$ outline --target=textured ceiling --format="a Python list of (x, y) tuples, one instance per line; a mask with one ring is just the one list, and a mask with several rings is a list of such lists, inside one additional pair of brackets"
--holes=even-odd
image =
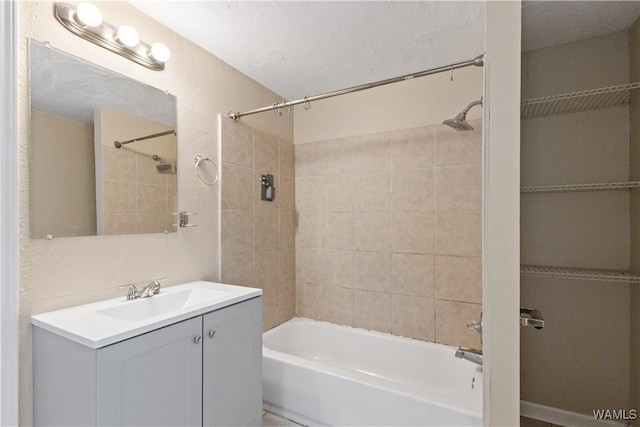
[(386, 1), (293, 1), (223, 2), (217, 1), (195, 2), (156, 2), (132, 1), (133, 5), (199, 45), (284, 98), (289, 100), (406, 74), (473, 58), (484, 51), (484, 3), (477, 1), (436, 2)]
[[(484, 51), (484, 1), (168, 1), (134, 0), (132, 4), (286, 99), (291, 100), (414, 72), (472, 58)], [(523, 51), (549, 47), (626, 30), (640, 14), (640, 1), (523, 1)]]

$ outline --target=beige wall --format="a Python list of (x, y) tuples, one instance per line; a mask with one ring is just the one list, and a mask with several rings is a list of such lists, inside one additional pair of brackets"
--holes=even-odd
[(479, 335), (465, 327), (467, 321), (480, 319), (482, 291), (481, 235), (482, 177), (481, 167), (482, 159), (481, 121), (474, 120), (474, 132), (458, 132), (442, 124), (296, 145), (296, 239), (297, 315), (451, 345), (480, 346)]
[[(640, 287), (636, 285), (631, 287), (630, 311), (631, 315), (631, 322), (630, 377), (631, 389), (630, 408), (640, 408), (640, 359)], [(631, 180), (640, 180), (640, 91), (636, 90), (632, 92), (630, 108), (630, 143), (631, 165)], [(640, 275), (640, 189), (631, 189), (631, 270), (633, 274)], [(640, 82), (640, 20), (637, 20), (630, 30), (630, 82)], [(640, 425), (640, 420), (636, 420), (634, 425)]]
[[(263, 328), (267, 330), (295, 316), (295, 251), (294, 228), (294, 146), (290, 140), (278, 138), (221, 116), (221, 235), (221, 280), (226, 283), (263, 288)], [(264, 173), (274, 175), (275, 199), (271, 202), (261, 200), (261, 177)]]
[[(121, 295), (122, 291), (116, 287), (129, 281), (166, 276), (165, 286), (199, 279), (218, 280), (218, 239), (217, 188), (204, 185), (194, 174), (194, 157), (199, 153), (217, 161), (217, 114), (244, 110), (272, 104), (277, 96), (215, 57), (154, 21), (125, 2), (97, 2), (106, 21), (116, 26), (127, 23), (136, 27), (145, 41), (163, 40), (171, 50), (172, 56), (163, 72), (149, 70), (73, 35), (54, 19), (52, 2), (19, 2), (20, 26), (19, 124), (20, 170), (19, 174), (20, 220), (20, 425), (31, 425), (32, 398), (31, 389), (31, 328), (29, 320), (31, 314)], [(50, 42), (52, 46), (174, 94), (177, 98), (179, 135), (178, 140), (178, 207), (182, 210), (201, 213), (192, 220), (200, 226), (181, 230), (176, 233), (65, 238), (46, 240), (29, 238), (29, 142), (28, 37)], [(287, 141), (292, 139), (293, 117), (283, 117), (275, 121), (272, 115), (265, 114), (245, 118), (242, 122)]]
[(80, 236), (96, 234), (95, 171), (94, 162), (93, 125), (37, 111), (31, 111), (31, 185), (30, 204), (32, 212), (30, 233), (33, 238), (43, 238), (47, 235), (60, 236)]
[[(96, 173), (97, 227), (99, 235), (131, 234), (140, 233), (161, 233), (178, 229), (171, 225), (177, 223), (178, 217), (172, 214), (178, 211), (176, 203), (177, 177), (175, 168), (177, 147), (175, 135), (167, 135), (122, 146), (118, 150), (113, 141), (125, 141), (151, 134), (172, 130), (169, 126), (110, 108), (102, 107), (95, 112), (95, 121)], [(155, 167), (161, 163), (152, 159), (154, 154), (159, 156), (165, 162), (171, 165), (171, 170), (160, 171)]]
[[(590, 415), (595, 408), (633, 408), (629, 404), (629, 307), (630, 285), (622, 283), (523, 277), (521, 281), (521, 305), (540, 308), (546, 322), (544, 330), (523, 328), (521, 332), (521, 399), (540, 404)], [(523, 264), (626, 270), (630, 268), (629, 248), (630, 242), (629, 193), (621, 191), (547, 194), (522, 194), (521, 199), (521, 260)], [(521, 178), (523, 186), (532, 185), (627, 181), (629, 177), (629, 110), (623, 106), (610, 109), (524, 120), (521, 129)], [(523, 99), (620, 84), (629, 82), (628, 32), (523, 54)]]

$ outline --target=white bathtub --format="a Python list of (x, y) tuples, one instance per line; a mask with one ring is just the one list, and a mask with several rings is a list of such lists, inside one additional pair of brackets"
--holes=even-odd
[(454, 357), (456, 348), (375, 332), (301, 318), (295, 318), (263, 334), (263, 396), (265, 409), (305, 425), (354, 426), (482, 426), (482, 367)]

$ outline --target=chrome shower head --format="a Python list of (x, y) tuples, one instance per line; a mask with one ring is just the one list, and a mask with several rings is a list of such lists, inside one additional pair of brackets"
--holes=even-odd
[(156, 165), (157, 170), (161, 173), (164, 172), (170, 172), (172, 169), (172, 165), (168, 163), (165, 162), (162, 158), (157, 155), (154, 154), (152, 157), (154, 161), (160, 162), (160, 164)]
[(466, 116), (468, 112), (473, 106), (478, 105), (482, 105), (482, 98), (479, 100), (471, 103), (460, 113), (456, 117), (452, 119), (443, 120), (442, 124), (449, 126), (458, 131), (465, 131), (474, 129), (466, 120)]

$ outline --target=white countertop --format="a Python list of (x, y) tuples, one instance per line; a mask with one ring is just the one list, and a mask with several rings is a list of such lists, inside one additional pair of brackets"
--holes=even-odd
[(91, 348), (96, 349), (169, 325), (262, 295), (261, 289), (201, 281), (189, 283), (162, 288), (159, 294), (151, 297), (127, 301), (124, 296), (117, 298), (36, 315), (31, 317), (31, 324)]

